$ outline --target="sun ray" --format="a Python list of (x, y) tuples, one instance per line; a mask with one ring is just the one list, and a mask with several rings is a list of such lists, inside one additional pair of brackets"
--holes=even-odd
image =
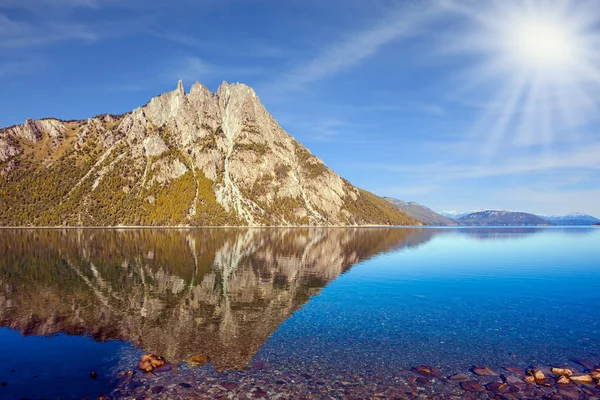
[(564, 139), (573, 141), (579, 133), (585, 139), (584, 130), (599, 116), (596, 92), (600, 89), (600, 18), (593, 2), (569, 0), (547, 0), (493, 1), (483, 6), (479, 1), (465, 0), (446, 0), (444, 6), (465, 21), (460, 40), (456, 40), (447, 50), (451, 53), (467, 54), (472, 61), (467, 84), (460, 90), (481, 92), (498, 85), (502, 88), (482, 116), (477, 126), (486, 137), (486, 145), (482, 147), (482, 155), (494, 156), (494, 149), (507, 146), (545, 148), (564, 140), (560, 137), (559, 132), (574, 136)]

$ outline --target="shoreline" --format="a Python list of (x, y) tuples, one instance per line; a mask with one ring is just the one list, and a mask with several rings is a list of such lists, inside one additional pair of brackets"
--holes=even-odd
[(194, 368), (184, 363), (178, 366), (169, 365), (154, 372), (145, 373), (137, 369), (120, 372), (122, 379), (112, 394), (116, 398), (132, 399), (145, 398), (187, 398), (191, 399), (238, 398), (276, 399), (297, 398), (309, 399), (332, 398), (407, 399), (421, 398), (428, 399), (578, 399), (598, 398), (600, 394), (600, 380), (593, 378), (590, 383), (579, 383), (576, 377), (596, 375), (600, 370), (600, 360), (586, 360), (558, 367), (567, 374), (572, 373), (573, 380), (564, 381), (565, 375), (557, 372), (554, 366), (539, 366), (528, 368), (509, 366), (493, 369), (482, 366), (474, 366), (466, 371), (444, 371), (430, 365), (422, 365), (394, 370), (375, 368), (363, 368), (344, 372), (332, 370), (325, 365), (310, 364), (298, 369), (282, 363), (273, 363), (257, 359), (244, 370), (215, 371), (209, 364)]
[(170, 229), (174, 230), (195, 229), (296, 229), (316, 228), (321, 229), (376, 228), (426, 229), (525, 229), (545, 229), (600, 228), (600, 225), (572, 225), (552, 226), (542, 225), (520, 226), (444, 226), (388, 225), (329, 225), (325, 226), (305, 225), (299, 225), (287, 226), (283, 225), (267, 226), (188, 226), (185, 225), (177, 226), (162, 225), (160, 226), (150, 226), (146, 225), (136, 226), (118, 226), (0, 226), (0, 230), (33, 229), (44, 229), (48, 230), (53, 229), (68, 229), (72, 230), (79, 229), (84, 229), (88, 230), (97, 229), (112, 229), (117, 230), (140, 229)]

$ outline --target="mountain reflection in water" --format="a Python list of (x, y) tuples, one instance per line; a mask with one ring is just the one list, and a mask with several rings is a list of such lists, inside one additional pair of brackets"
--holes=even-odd
[(278, 326), (330, 282), (359, 262), (382, 252), (419, 245), (429, 240), (437, 232), (430, 229), (367, 228), (354, 229), (187, 229), (173, 230), (95, 229), (65, 230), (0, 230), (0, 325), (20, 330), (24, 335), (52, 335), (59, 332), (77, 335), (88, 335), (99, 341), (118, 339), (131, 342), (145, 351), (159, 354), (176, 363), (194, 354), (208, 354), (216, 370), (243, 369)]

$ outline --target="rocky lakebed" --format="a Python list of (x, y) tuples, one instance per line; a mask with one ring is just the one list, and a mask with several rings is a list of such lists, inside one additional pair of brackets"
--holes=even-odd
[(289, 370), (286, 366), (259, 360), (252, 363), (247, 369), (218, 372), (211, 367), (209, 357), (204, 355), (192, 356), (187, 363), (176, 366), (161, 358), (153, 355), (145, 355), (137, 368), (120, 372), (118, 388), (112, 393), (98, 398), (148, 399), (280, 399), (504, 399), (600, 399), (600, 359), (575, 361), (571, 364), (558, 367), (538, 366), (527, 368), (508, 366), (497, 369), (491, 369), (484, 366), (476, 366), (466, 371), (444, 371), (428, 364), (397, 370), (332, 371), (327, 365), (312, 363), (310, 369)]

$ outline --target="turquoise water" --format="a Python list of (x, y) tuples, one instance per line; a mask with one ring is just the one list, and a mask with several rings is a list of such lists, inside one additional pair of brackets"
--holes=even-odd
[(341, 369), (364, 368), (399, 368), (423, 364), (434, 364), (446, 371), (463, 371), (475, 365), (484, 365), (492, 367), (572, 364), (577, 359), (600, 358), (600, 229), (575, 229), (465, 229), (436, 231), (432, 239), (415, 248), (383, 254), (357, 265), (333, 282), (303, 308), (286, 321), (263, 348), (265, 357), (280, 359), (287, 357), (309, 360), (318, 358)]
[[(134, 369), (142, 352), (155, 352), (182, 366), (190, 354), (208, 354), (216, 371), (243, 369), (257, 360), (266, 361), (273, 369), (301, 371), (319, 367), (334, 374), (352, 371), (387, 372), (422, 364), (433, 364), (448, 374), (481, 365), (497, 368), (504, 366), (569, 365), (580, 359), (600, 359), (600, 228), (511, 228), (409, 229), (377, 228), (367, 229), (43, 230), (0, 230), (0, 354), (0, 383), (0, 398), (78, 398), (108, 393), (119, 383), (118, 372)], [(91, 370), (98, 373), (96, 380), (89, 377)]]

